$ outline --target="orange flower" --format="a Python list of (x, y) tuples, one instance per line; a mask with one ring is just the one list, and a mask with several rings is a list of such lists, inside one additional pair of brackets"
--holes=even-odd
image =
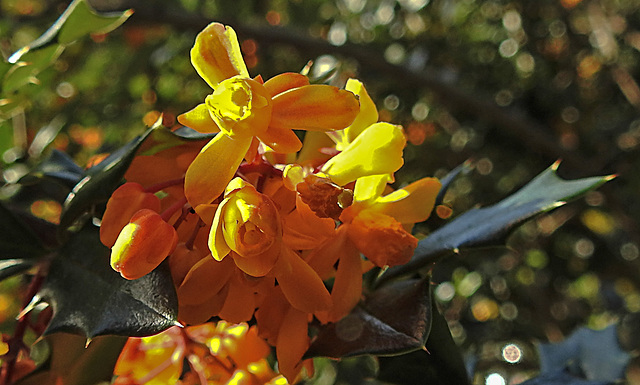
[(205, 102), (178, 117), (179, 122), (203, 133), (220, 132), (201, 151), (187, 171), (185, 183), (185, 193), (192, 207), (212, 202), (225, 189), (243, 158), (253, 161), (259, 140), (277, 152), (285, 153), (299, 151), (302, 145), (292, 129), (324, 131), (341, 129), (349, 125), (357, 115), (359, 105), (355, 96), (350, 92), (326, 85), (310, 85), (308, 79), (303, 75), (292, 73), (278, 75), (263, 84), (261, 78), (251, 79), (241, 55), (240, 47), (233, 29), (218, 23), (212, 23), (199, 33), (191, 52), (191, 61), (199, 75), (213, 88), (214, 92), (205, 98)]
[(127, 279), (137, 279), (149, 273), (154, 269), (176, 248), (178, 237), (174, 228), (163, 220), (159, 214), (149, 209), (142, 209), (135, 213), (131, 218), (129, 223), (121, 231), (112, 249), (111, 256), (111, 267)]

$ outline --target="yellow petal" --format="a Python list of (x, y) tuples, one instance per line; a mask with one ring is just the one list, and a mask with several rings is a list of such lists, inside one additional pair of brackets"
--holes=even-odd
[(271, 125), (284, 128), (323, 131), (342, 129), (352, 123), (359, 111), (359, 104), (357, 98), (351, 92), (326, 85), (308, 85), (283, 92), (273, 97), (273, 108)]
[(215, 213), (208, 240), (208, 245), (213, 258), (218, 261), (222, 261), (224, 257), (228, 255), (231, 250), (224, 237), (223, 222), (222, 220), (223, 216), (223, 211), (229, 203), (229, 199), (224, 199), (218, 207)]
[(221, 81), (237, 75), (248, 78), (249, 74), (243, 59), (235, 31), (230, 27), (226, 27), (219, 23), (211, 23), (202, 31), (197, 35), (195, 43), (191, 51), (191, 62), (198, 73), (214, 90)]
[(374, 175), (358, 178), (355, 184), (354, 193), (353, 197), (355, 202), (362, 202), (375, 199), (380, 197), (390, 179), (388, 174), (381, 175)]
[(278, 75), (277, 75), (265, 82), (264, 85), (272, 97), (276, 95), (291, 89), (304, 86), (309, 85), (309, 81), (307, 77), (301, 74), (297, 73), (283, 73)]
[(371, 205), (372, 210), (391, 216), (401, 223), (416, 223), (424, 221), (428, 218), (435, 204), (436, 197), (441, 187), (439, 180), (435, 178), (423, 178), (401, 189), (399, 189), (387, 195), (376, 200), (375, 204)]
[[(359, 113), (351, 125), (344, 130), (347, 143), (351, 142), (363, 131), (368, 127), (378, 121), (378, 113), (375, 104), (369, 95), (361, 82), (355, 79), (349, 79), (346, 84), (345, 89), (354, 93), (359, 97), (360, 107)], [(338, 150), (344, 150), (338, 146), (336, 146)]]
[(403, 164), (403, 151), (406, 141), (401, 127), (387, 123), (376, 123), (366, 129), (343, 151), (332, 158), (323, 166), (322, 171), (328, 175), (334, 183), (342, 186), (364, 176), (384, 174), (390, 174), (398, 170)]
[(302, 147), (302, 143), (294, 132), (289, 128), (275, 127), (277, 126), (270, 125), (266, 132), (258, 136), (261, 142), (270, 147), (274, 152), (281, 153), (291, 153), (299, 151)]
[(252, 137), (247, 137), (231, 138), (226, 135), (218, 134), (204, 147), (189, 167), (185, 176), (185, 195), (192, 207), (196, 207), (200, 204), (209, 204), (222, 193), (233, 176), (247, 151), (252, 141)]
[(208, 108), (203, 102), (188, 112), (182, 114), (177, 117), (178, 122), (183, 125), (202, 133), (211, 133), (220, 132), (219, 128), (210, 116)]

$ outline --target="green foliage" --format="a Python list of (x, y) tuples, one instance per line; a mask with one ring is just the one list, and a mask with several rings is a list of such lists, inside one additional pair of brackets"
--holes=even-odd
[(137, 280), (128, 281), (110, 268), (109, 261), (110, 250), (100, 243), (98, 229), (91, 225), (87, 225), (68, 240), (51, 263), (46, 281), (37, 296), (38, 300), (50, 304), (54, 310), (54, 315), (44, 334), (60, 332), (75, 333), (90, 339), (102, 335), (142, 336), (155, 334), (177, 323), (177, 300), (172, 280), (166, 265), (162, 265), (153, 272)]

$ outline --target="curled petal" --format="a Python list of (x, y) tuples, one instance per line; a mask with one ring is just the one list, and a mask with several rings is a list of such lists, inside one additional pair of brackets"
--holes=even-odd
[(210, 87), (215, 89), (218, 84), (222, 81), (237, 75), (248, 78), (249, 74), (243, 59), (237, 37), (234, 30), (219, 23), (211, 23), (197, 35), (195, 43), (191, 51), (191, 61), (198, 74), (208, 83)]
[(215, 133), (220, 131), (220, 130), (216, 123), (213, 121), (206, 104), (202, 103), (191, 110), (178, 116), (177, 119), (179, 123), (202, 133)]
[(273, 77), (265, 82), (264, 85), (272, 97), (276, 96), (276, 95), (291, 89), (309, 85), (309, 81), (307, 77), (299, 73), (283, 73)]
[(274, 269), (274, 274), (285, 296), (292, 306), (302, 311), (310, 313), (317, 311), (326, 310), (331, 306), (331, 298), (329, 293), (324, 284), (316, 272), (292, 250), (287, 247), (283, 247), (283, 250), (277, 263)]
[(252, 141), (252, 137), (232, 138), (221, 134), (215, 136), (201, 151), (189, 167), (185, 176), (185, 194), (192, 207), (196, 207), (200, 204), (209, 204), (223, 192), (227, 184), (231, 180), (248, 149)]
[(262, 277), (268, 274), (272, 270), (276, 263), (280, 254), (282, 246), (280, 242), (276, 242), (265, 251), (255, 258), (246, 258), (241, 256), (234, 252), (231, 253), (232, 256), (235, 263), (238, 268), (247, 274), (254, 277)]
[(159, 198), (153, 194), (145, 192), (143, 187), (139, 183), (129, 182), (119, 187), (115, 190), (107, 203), (106, 209), (102, 219), (102, 223), (100, 229), (100, 239), (103, 244), (108, 247), (112, 247), (121, 231), (130, 220), (134, 213), (142, 209), (149, 209), (156, 212), (160, 211), (161, 202)]
[(418, 240), (405, 230), (399, 222), (389, 216), (368, 210), (362, 210), (351, 223), (347, 225), (349, 238), (364, 255), (371, 261), (379, 267), (400, 265), (409, 261), (417, 245)]
[(224, 237), (223, 218), (223, 211), (230, 201), (224, 199), (216, 211), (212, 224), (208, 241), (208, 245), (214, 259), (218, 261), (222, 261), (224, 257), (228, 255), (231, 250)]
[(405, 187), (378, 199), (371, 207), (372, 210), (391, 216), (401, 223), (416, 223), (424, 221), (428, 218), (435, 204), (436, 197), (441, 187), (440, 182), (435, 178), (423, 178)]
[(342, 129), (352, 123), (359, 111), (359, 104), (357, 98), (351, 92), (326, 85), (309, 85), (286, 91), (273, 97), (273, 109), (271, 125), (284, 128), (323, 131)]
[(177, 245), (178, 237), (174, 228), (163, 220), (158, 213), (147, 209), (143, 209), (136, 212), (129, 223), (124, 227), (112, 248), (111, 259), (111, 267), (125, 278), (130, 280), (139, 278), (149, 273), (154, 269), (170, 254), (174, 251)]
[(385, 123), (376, 123), (365, 130), (343, 151), (326, 162), (322, 169), (323, 172), (330, 176), (333, 182), (339, 185), (344, 185), (364, 176), (384, 174), (390, 174), (398, 170), (403, 164), (403, 151), (406, 141), (401, 127)]

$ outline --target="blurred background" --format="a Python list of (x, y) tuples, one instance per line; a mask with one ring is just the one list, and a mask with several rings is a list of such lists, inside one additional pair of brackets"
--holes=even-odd
[[(460, 164), (471, 160), (472, 170), (458, 177), (444, 197), (453, 217), (477, 205), (487, 206), (505, 198), (560, 158), (559, 175), (568, 179), (616, 173), (619, 177), (575, 202), (525, 223), (506, 239), (504, 246), (465, 251), (441, 262), (433, 272), (434, 291), (454, 337), (484, 384), (494, 372), (502, 376), (492, 384), (516, 383), (537, 372), (535, 342), (560, 342), (580, 326), (601, 329), (629, 313), (640, 312), (640, 198), (640, 86), (640, 3), (636, 0), (305, 0), (89, 0), (95, 8), (105, 12), (134, 8), (135, 14), (118, 30), (69, 45), (55, 64), (40, 74), (37, 83), (20, 89), (21, 108), (0, 123), (0, 168), (3, 185), (15, 182), (52, 149), (63, 150), (84, 167), (144, 131), (163, 114), (163, 125), (174, 127), (177, 115), (193, 107), (210, 91), (191, 66), (187, 56), (197, 32), (212, 20), (231, 25), (237, 31), (250, 73), (268, 78), (284, 71), (301, 71), (312, 60), (311, 75), (341, 86), (348, 77), (361, 78), (377, 105), (382, 120), (404, 125), (410, 145), (405, 149), (405, 165), (397, 174), (397, 186), (425, 176), (443, 176)], [(0, 0), (0, 50), (4, 58), (40, 36), (68, 5), (69, 1), (41, 0)], [(15, 299), (22, 283), (17, 280), (5, 280), (0, 298), (0, 318), (8, 329), (20, 305)], [(31, 207), (33, 215), (55, 222), (62, 207), (54, 200), (41, 200)], [(422, 237), (448, 220), (445, 211), (415, 228)], [(636, 362), (627, 369), (627, 380), (640, 384), (640, 370)], [(522, 355), (515, 366), (504, 358), (508, 351)]]

